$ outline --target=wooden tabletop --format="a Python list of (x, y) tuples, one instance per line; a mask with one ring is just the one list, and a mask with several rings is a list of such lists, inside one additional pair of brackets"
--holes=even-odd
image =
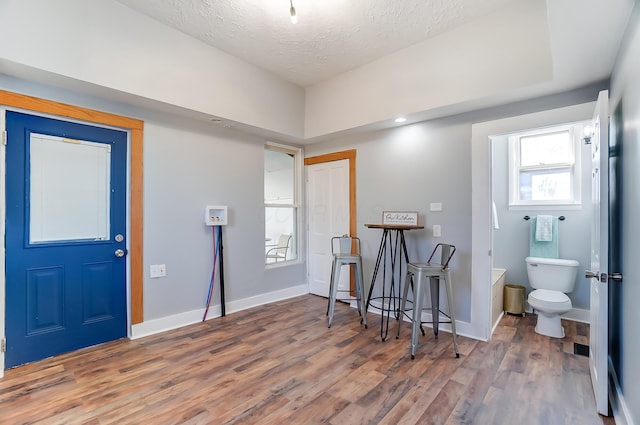
[(424, 229), (424, 226), (416, 225), (408, 225), (388, 224), (365, 224), (365, 226), (369, 228), (390, 229), (405, 230), (420, 229)]

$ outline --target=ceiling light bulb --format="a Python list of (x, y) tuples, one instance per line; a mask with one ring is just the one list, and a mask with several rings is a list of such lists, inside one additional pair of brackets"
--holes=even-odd
[(290, 0), (290, 16), (292, 24), (297, 24), (298, 21), (295, 8), (293, 5), (293, 0)]
[(290, 11), (290, 15), (292, 24), (297, 24), (298, 21), (295, 8), (292, 6), (291, 5)]
[(404, 117), (399, 117), (394, 120), (397, 123), (402, 123), (408, 120)]

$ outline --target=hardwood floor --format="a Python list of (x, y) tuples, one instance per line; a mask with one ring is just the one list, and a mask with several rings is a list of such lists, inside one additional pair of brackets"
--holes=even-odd
[(414, 361), (409, 355), (410, 329), (405, 325), (400, 339), (379, 340), (379, 316), (370, 314), (368, 330), (360, 326), (357, 311), (339, 302), (331, 329), (326, 328), (326, 299), (308, 295), (232, 314), (225, 317), (132, 341), (120, 340), (11, 369), (0, 382), (0, 424), (10, 424), (392, 424), (614, 424), (612, 419), (598, 416), (590, 384), (587, 358), (573, 354), (573, 342), (588, 343), (588, 325), (565, 321), (566, 339), (558, 340), (534, 334), (535, 316), (508, 316), (503, 319), (490, 344), (459, 337), (460, 359), (454, 357), (451, 335), (442, 331), (436, 340), (428, 328), (426, 337), (422, 337)]

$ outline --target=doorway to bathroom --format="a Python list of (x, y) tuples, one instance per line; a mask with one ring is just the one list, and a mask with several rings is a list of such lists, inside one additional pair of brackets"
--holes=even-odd
[[(596, 278), (584, 277), (587, 270), (598, 274), (600, 284), (613, 277), (608, 272), (620, 272), (621, 245), (620, 216), (621, 192), (619, 183), (620, 165), (622, 156), (619, 147), (622, 137), (620, 112), (614, 113), (611, 127), (601, 120), (608, 120), (608, 112), (599, 112), (595, 102), (591, 102), (504, 119), (480, 123), (472, 125), (472, 191), (474, 195), (472, 206), (473, 257), (472, 262), (472, 293), (474, 301), (472, 308), (472, 319), (478, 332), (484, 332), (487, 339), (491, 339), (491, 269), (501, 267), (501, 249), (524, 251), (518, 256), (524, 259), (527, 254), (526, 233), (524, 242), (517, 241), (524, 236), (517, 234), (515, 224), (524, 222), (524, 216), (541, 214), (539, 208), (530, 214), (520, 211), (505, 202), (499, 207), (500, 181), (510, 178), (504, 164), (500, 165), (500, 137), (503, 144), (509, 143), (503, 137), (529, 129), (542, 129), (565, 123), (590, 123), (594, 130), (598, 127), (603, 149), (600, 163), (602, 170), (601, 199), (610, 198), (599, 206), (593, 203), (591, 175), (592, 168), (591, 153), (594, 131), (583, 133), (580, 150), (582, 162), (582, 197), (580, 207), (563, 211), (561, 207), (554, 210), (546, 207), (554, 215), (565, 215), (566, 219), (558, 226), (560, 256), (578, 260), (581, 264), (577, 273), (575, 290), (569, 294), (573, 307), (563, 318), (592, 324), (591, 312), (596, 311), (606, 332), (607, 294), (604, 289), (602, 305), (594, 305), (589, 292)], [(607, 226), (601, 227), (600, 240), (611, 241), (609, 253), (610, 268), (593, 268), (590, 251), (592, 247), (591, 234), (599, 233), (592, 226), (595, 219), (594, 210), (606, 211), (610, 219)], [(611, 341), (600, 344), (601, 339), (590, 335), (590, 350), (599, 352), (598, 357), (606, 360)], [(602, 399), (605, 408), (599, 412), (606, 412), (606, 399), (607, 389), (594, 386), (594, 393), (598, 400)], [(519, 278), (504, 265), (506, 282)], [(496, 200), (497, 230), (492, 217), (492, 204)], [(608, 377), (606, 365), (597, 373), (604, 378)], [(515, 264), (523, 264), (522, 279), (526, 279), (526, 268), (519, 258)], [(608, 129), (612, 136), (610, 145), (607, 140)], [(599, 99), (608, 97), (606, 92), (601, 92)], [(609, 283), (609, 296), (611, 297), (611, 287), (620, 287)], [(595, 368), (589, 358), (593, 377)], [(598, 379), (606, 387), (606, 379)], [(615, 290), (612, 302), (616, 305)], [(589, 326), (592, 333), (595, 326)], [(506, 197), (502, 188), (502, 197)], [(611, 313), (607, 319), (612, 320)]]
[[(531, 291), (527, 275), (525, 258), (530, 255), (532, 218), (542, 214), (565, 218), (557, 221), (558, 257), (577, 260), (580, 264), (575, 290), (569, 294), (573, 309), (564, 317), (581, 322), (589, 323), (589, 283), (583, 275), (590, 262), (590, 231), (592, 215), (591, 206), (591, 147), (583, 142), (583, 129), (589, 122), (593, 106), (580, 108), (572, 107), (554, 111), (549, 111), (512, 118), (512, 124), (507, 132), (490, 136), (491, 165), (491, 205), (492, 209), (491, 250), (492, 277), (491, 282), (491, 329), (495, 328), (503, 313), (501, 293), (505, 284), (524, 286), (525, 297)], [(525, 301), (525, 311), (530, 311)]]
[[(476, 332), (490, 339), (492, 331), (491, 320), (491, 269), (500, 266), (500, 249), (513, 249), (517, 245), (522, 250), (523, 242), (519, 242), (516, 234), (507, 234), (507, 223), (511, 220), (512, 226), (527, 215), (521, 210), (517, 216), (514, 210), (503, 205), (503, 210), (495, 203), (499, 230), (492, 227), (492, 203), (499, 195), (497, 180), (504, 179), (504, 166), (499, 166), (497, 138), (528, 129), (538, 129), (566, 123), (594, 122), (596, 103), (591, 102), (498, 120), (472, 124), (472, 191), (473, 195), (472, 210), (472, 321)], [(573, 249), (580, 249), (581, 242), (572, 241), (566, 236), (567, 231), (588, 238), (579, 252), (588, 252), (591, 247), (591, 239), (593, 215), (588, 216), (593, 209), (591, 191), (591, 174), (585, 170), (591, 170), (591, 151), (587, 134), (583, 136), (581, 151), (584, 164), (582, 171), (583, 179), (581, 209), (567, 211), (555, 210), (553, 214), (562, 214), (567, 218), (559, 228), (560, 255), (567, 257), (574, 254), (564, 252), (562, 247), (567, 246)], [(609, 155), (610, 171), (607, 186), (602, 186), (603, 199), (609, 194), (607, 206), (614, 209), (608, 213), (619, 221), (621, 198), (618, 176), (622, 155), (618, 147), (622, 139), (620, 127), (621, 119), (618, 115), (614, 114), (612, 131), (614, 143), (601, 151)], [(606, 302), (601, 306), (592, 307), (589, 293), (591, 283), (585, 276), (585, 266), (591, 267), (591, 256), (585, 259), (576, 258), (581, 264), (578, 270), (574, 292), (568, 294), (574, 307), (564, 318), (591, 323), (590, 310), (604, 308), (601, 318), (606, 321)], [(613, 238), (614, 248), (620, 249), (620, 228), (610, 224), (608, 229), (614, 233), (603, 240)], [(601, 358), (607, 357), (608, 343), (597, 348)], [(506, 267), (505, 277), (508, 282), (517, 278)], [(608, 252), (611, 258), (619, 260), (622, 252)], [(599, 269), (599, 273), (617, 272), (621, 270)], [(609, 126), (602, 124), (600, 128), (601, 137)], [(569, 229), (568, 222), (580, 229), (576, 230)], [(506, 233), (502, 243), (498, 232)], [(599, 375), (608, 376), (604, 367)], [(526, 245), (524, 245), (523, 267), (526, 254)], [(598, 399), (600, 391), (593, 387)], [(526, 276), (526, 268), (519, 276)], [(614, 293), (613, 303), (617, 300)], [(601, 97), (608, 95), (604, 91)], [(590, 336), (590, 345), (594, 339)]]

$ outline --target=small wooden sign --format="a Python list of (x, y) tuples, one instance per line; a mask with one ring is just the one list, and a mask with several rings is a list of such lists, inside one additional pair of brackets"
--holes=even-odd
[(383, 211), (382, 223), (386, 225), (395, 225), (418, 226), (418, 212), (408, 211)]

